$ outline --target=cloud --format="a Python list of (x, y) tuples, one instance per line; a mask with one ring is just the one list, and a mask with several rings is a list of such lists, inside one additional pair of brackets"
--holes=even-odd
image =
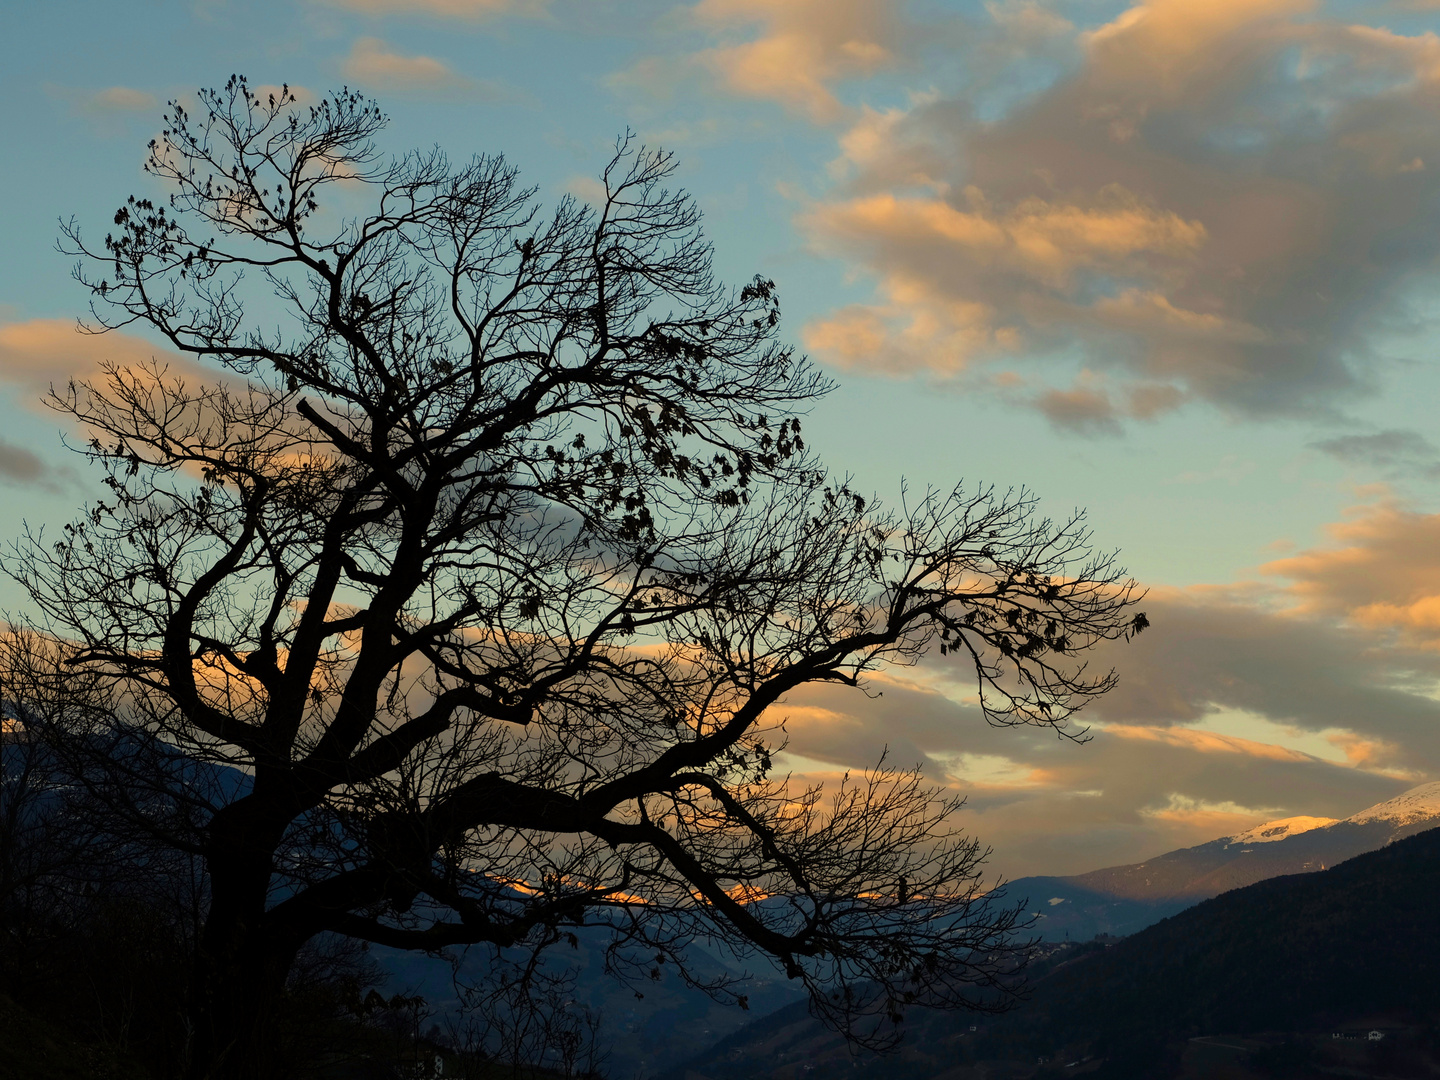
[[(705, 71), (720, 90), (733, 96), (773, 101), (815, 122), (827, 124), (844, 119), (852, 113), (836, 97), (833, 87), (840, 82), (868, 77), (899, 64), (908, 45), (917, 38), (913, 27), (903, 18), (900, 5), (888, 0), (702, 0), (686, 10), (692, 23), (710, 35), (725, 38), (725, 43), (679, 57), (646, 57), (611, 79), (613, 85), (641, 88), (658, 97), (668, 96), (675, 86)], [(735, 41), (736, 35), (758, 30), (758, 35)]]
[(1104, 732), (1111, 737), (1148, 740), (1203, 754), (1219, 754), (1244, 755), (1281, 761), (1302, 762), (1309, 759), (1309, 755), (1281, 746), (1214, 732), (1181, 727), (1167, 727), (1128, 725), (1105, 725)]
[[(136, 335), (114, 330), (99, 335), (81, 332), (73, 321), (55, 319), (37, 319), (0, 325), (0, 382), (14, 386), (23, 405), (39, 409), (52, 387), (62, 392), (69, 381), (101, 380), (106, 363), (134, 372), (158, 362), (170, 379), (180, 378), (191, 386), (217, 383), (217, 372), (187, 357), (156, 346)], [(0, 439), (0, 476), (16, 483), (32, 484), (50, 491), (59, 491), (64, 484), (79, 484), (79, 475), (69, 466), (53, 467), (25, 448), (13, 446)]]
[(1242, 806), (1232, 801), (1214, 803), (1172, 792), (1163, 805), (1142, 807), (1141, 814), (1162, 823), (1168, 827), (1212, 839), (1241, 832), (1258, 819), (1275, 820), (1283, 815), (1280, 809)]
[[(62, 389), (68, 381), (98, 377), (106, 361), (131, 370), (158, 360), (172, 374), (193, 381), (213, 379), (213, 375), (192, 360), (157, 347), (140, 337), (117, 330), (100, 335), (81, 333), (73, 321), (57, 319), (38, 319), (0, 324), (0, 382), (14, 386), (25, 406), (38, 407), (52, 386)], [(78, 482), (77, 474), (69, 466), (53, 466), (30, 450), (0, 438), (0, 479), (57, 492), (64, 485)]]
[[(957, 824), (995, 849), (991, 867), (1006, 876), (1074, 873), (1147, 858), (1175, 848), (1204, 842), (1275, 818), (1300, 814), (1343, 818), (1415, 783), (1375, 769), (1363, 757), (1326, 759), (1254, 738), (1217, 733), (1194, 725), (1147, 721), (1097, 724), (1088, 743), (1077, 744), (1034, 729), (988, 727), (974, 709), (902, 673), (879, 681), (880, 697), (868, 697), (840, 687), (806, 687), (773, 712), (787, 717), (788, 751), (778, 759), (782, 768), (796, 769), (795, 782), (833, 779), (841, 770), (871, 768), (885, 750), (892, 765), (921, 764), (927, 778), (968, 797)], [(1341, 736), (1363, 746), (1375, 741), (1344, 731)]]
[(473, 20), (479, 20), (508, 15), (539, 17), (546, 14), (551, 0), (325, 0), (332, 5), (371, 16), (394, 15), (424, 15)]
[(1335, 544), (1267, 563), (1264, 571), (1289, 580), (1288, 593), (1296, 601), (1297, 610), (1308, 615), (1337, 617), (1370, 634), (1376, 647), (1397, 644), (1440, 651), (1440, 514), (1423, 514), (1388, 501), (1356, 509), (1350, 520), (1330, 526), (1328, 531)]
[[(157, 367), (168, 387), (179, 382), (189, 394), (182, 410), (179, 402), (171, 400), (166, 414), (173, 426), (184, 428), (193, 422), (206, 427), (218, 419), (207, 402), (192, 399), (199, 387), (224, 388), (233, 393), (242, 392), (247, 380), (217, 363), (208, 365), (119, 329), (97, 334), (82, 331), (75, 322), (57, 319), (37, 319), (0, 325), (0, 385), (11, 384), (23, 404), (37, 409), (43, 407), (53, 387), (63, 399), (69, 382), (97, 384), (103, 396), (112, 399), (105, 368), (114, 367), (134, 378), (138, 386), (148, 386)], [(38, 475), (27, 451), (11, 453), (0, 439), (0, 476), (8, 475), (17, 480), (29, 479), (51, 490), (57, 490), (60, 481), (79, 483), (79, 475), (68, 467), (48, 468), (45, 476)], [(182, 470), (198, 477), (202, 470), (198, 462), (183, 463)], [(56, 411), (73, 427), (82, 426), (62, 407)]]
[(1070, 291), (1080, 268), (1104, 267), (1117, 274), (1126, 273), (1134, 262), (1160, 256), (1186, 260), (1206, 242), (1204, 225), (1145, 204), (1119, 185), (1110, 185), (1085, 204), (1031, 197), (1001, 211), (990, 208), (978, 187), (964, 191), (968, 207), (962, 210), (940, 199), (899, 198), (885, 193), (817, 208), (806, 223), (810, 231), (853, 244), (898, 245), (906, 250), (929, 249), (934, 263), (945, 263), (955, 258), (978, 275), (1015, 277), (1058, 291)]
[[(905, 109), (861, 112), (842, 139), (829, 194), (801, 208), (797, 221), (818, 251), (838, 256), (876, 282), (876, 301), (840, 309), (805, 328), (806, 344), (836, 366), (881, 373), (956, 378), (987, 366), (1026, 372), (1027, 402), (1071, 427), (1077, 403), (1086, 429), (1154, 415), (1199, 400), (1237, 416), (1333, 415), (1346, 399), (1373, 391), (1385, 337), (1420, 318), (1410, 306), (1440, 257), (1440, 130), (1429, 119), (1440, 104), (1440, 37), (1408, 36), (1323, 18), (1305, 0), (1148, 0), (1094, 30), (1069, 32), (1075, 64), (1046, 87), (995, 114), (978, 88), (920, 97)], [(1066, 374), (1081, 366), (1091, 372), (1090, 399), (1079, 402)]]
[(97, 90), (84, 89), (47, 83), (43, 89), (52, 98), (65, 102), (71, 114), (89, 121), (91, 126), (102, 132), (116, 131), (123, 127), (123, 122), (135, 114), (149, 112), (158, 108), (158, 99), (149, 92), (126, 86), (114, 86)]
[(723, 86), (736, 95), (774, 100), (823, 124), (842, 118), (846, 112), (829, 87), (837, 81), (868, 76), (895, 64), (906, 29), (892, 0), (703, 0), (693, 9), (697, 20), (716, 27), (759, 24), (762, 35), (751, 41), (704, 51), (698, 58), (716, 72)]
[(964, 663), (930, 655), (916, 667), (877, 674), (867, 695), (839, 686), (804, 687), (771, 712), (775, 720), (785, 719), (786, 752), (778, 760), (801, 781), (873, 766), (883, 753), (895, 765), (919, 764), (927, 778), (969, 798), (960, 824), (995, 849), (994, 866), (1008, 875), (1075, 872), (1139, 860), (1285, 816), (1344, 817), (1440, 774), (1440, 648), (1440, 518), (1386, 502), (1359, 508), (1331, 529), (1331, 542), (1263, 566), (1264, 580), (1227, 585), (1152, 589), (1144, 603), (1152, 628), (1130, 643), (1105, 645), (1092, 660), (1096, 668), (1116, 667), (1120, 685), (1084, 713), (1091, 741), (1081, 745), (1039, 728), (990, 728), (969, 701), (974, 692)]
[(0, 437), (0, 482), (17, 486), (36, 488), (53, 493), (79, 484), (80, 478), (75, 469), (68, 465), (55, 466), (24, 447), (18, 446)]
[[(1146, 203), (1119, 185), (1107, 185), (1086, 198), (1051, 199), (1033, 195), (1005, 208), (992, 206), (981, 190), (971, 185), (962, 192), (963, 208), (944, 198), (877, 194), (817, 205), (801, 217), (800, 225), (822, 249), (862, 260), (867, 267), (879, 270), (888, 304), (852, 306), (804, 328), (806, 344), (839, 366), (904, 374), (927, 370), (952, 374), (964, 369), (972, 357), (1017, 350), (1024, 344), (1025, 324), (1063, 318), (1065, 305), (1055, 299), (1079, 287), (1078, 275), (1099, 271), (1126, 278), (1151, 265), (1177, 266), (1192, 261), (1207, 239), (1204, 225)], [(1090, 426), (1093, 421), (1074, 422), (1081, 413), (1108, 427), (1113, 410), (1094, 386), (1083, 390), (1045, 394), (1037, 404), (1064, 426)], [(1150, 302), (1149, 307), (1174, 320), (1192, 319), (1191, 333), (1215, 334), (1223, 328), (1206, 326), (1204, 318)], [(1025, 298), (1022, 312), (1009, 301), (1017, 293)]]
[(89, 378), (100, 372), (102, 363), (109, 361), (127, 368), (137, 368), (157, 358), (173, 372), (190, 377), (205, 377), (206, 371), (193, 361), (156, 346), (138, 336), (120, 331), (113, 331), (98, 335), (81, 332), (74, 321), (60, 319), (37, 319), (0, 325), (0, 379), (17, 385), (33, 402), (48, 392), (51, 386), (63, 386), (68, 380)]
[(1375, 468), (1392, 477), (1409, 477), (1440, 478), (1440, 450), (1416, 431), (1391, 429), (1371, 434), (1341, 436), (1312, 443), (1313, 447), (1347, 464)]
[(50, 469), (43, 461), (29, 450), (0, 439), (0, 477), (8, 481), (25, 485), (43, 484), (49, 481)]
[(1088, 371), (1082, 373), (1076, 384), (1067, 389), (1050, 389), (1042, 392), (1034, 398), (1034, 405), (1059, 429), (1082, 435), (1116, 435), (1120, 433), (1116, 407), (1108, 391)]
[[(1286, 728), (1328, 737), (1342, 731), (1375, 744), (1369, 767), (1398, 773), (1440, 774), (1440, 704), (1429, 691), (1440, 669), (1435, 657), (1413, 650), (1382, 647), (1374, 629), (1344, 617), (1336, 605), (1304, 604), (1296, 591), (1257, 585), (1227, 589), (1154, 590), (1146, 600), (1147, 613), (1160, 633), (1143, 635), (1125, 647), (1108, 650), (1100, 661), (1114, 664), (1121, 676), (1120, 686), (1093, 708), (1095, 717), (1107, 724), (1193, 727), (1220, 710), (1247, 714)], [(1390, 746), (1393, 756), (1378, 758), (1382, 746)], [(1286, 573), (1286, 567), (1272, 563), (1266, 570)]]
[(94, 92), (85, 97), (83, 106), (87, 111), (100, 113), (148, 111), (157, 105), (157, 99), (150, 93), (129, 87), (115, 86)]
[(563, 190), (578, 199), (593, 206), (603, 205), (607, 197), (604, 183), (596, 177), (586, 174), (574, 174), (564, 182)]
[(440, 60), (424, 55), (407, 56), (394, 52), (381, 38), (363, 37), (356, 40), (349, 55), (342, 61), (342, 72), (348, 80), (385, 92), (456, 100), (475, 100), (493, 103), (516, 99), (516, 93), (499, 81), (470, 79), (456, 73)]

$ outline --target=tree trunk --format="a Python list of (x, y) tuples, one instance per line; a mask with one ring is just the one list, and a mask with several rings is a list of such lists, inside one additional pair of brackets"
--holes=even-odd
[(273, 849), (256, 835), (267, 830), (235, 826), (236, 803), (215, 818), (207, 860), (212, 894), (192, 976), (189, 1009), (190, 1028), (186, 1080), (270, 1080), (280, 1068), (277, 1023), (280, 998), (300, 944), (264, 925)]
[(279, 1001), (294, 953), (276, 949), (253, 934), (238, 935), (245, 945), (220, 951), (206, 944), (202, 948), (193, 980), (190, 1012), (192, 1029), (186, 1074), (188, 1080), (269, 1080), (279, 1072), (277, 1020)]

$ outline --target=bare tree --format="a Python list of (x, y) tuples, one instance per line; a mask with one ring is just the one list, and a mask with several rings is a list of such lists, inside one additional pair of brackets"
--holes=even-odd
[(735, 291), (716, 282), (694, 201), (667, 186), (672, 157), (620, 140), (595, 207), (565, 197), (548, 215), (499, 156), (453, 165), (439, 150), (385, 160), (371, 141), (386, 123), (375, 103), (344, 91), (307, 110), (286, 90), (262, 98), (235, 78), (191, 111), (173, 102), (147, 167), (169, 189), (168, 205), (131, 197), (100, 247), (64, 230), (92, 300), (93, 331), (141, 323), (196, 367), (121, 369), (54, 391), (49, 402), (83, 429), (109, 490), (55, 540), (29, 533), (7, 563), (32, 600), (54, 664), (29, 666), (32, 684), (59, 679), (78, 697), (55, 720), (71, 731), (123, 733), (113, 810), (205, 861), (210, 898), (192, 996), (191, 1076), (263, 1076), (272, 1005), (300, 945), (323, 930), (402, 948), (542, 944), (593, 922), (683, 968), (681, 943), (702, 932), (769, 955), (808, 987), (819, 1013), (865, 1039), (889, 1036), (856, 1020), (896, 1015), (903, 1004), (993, 1005), (1017, 915), (983, 900), (979, 844), (952, 831), (954, 807), (912, 773), (883, 767), (824, 797), (771, 776), (778, 705), (808, 682), (862, 685), (876, 665), (912, 663), (933, 646), (972, 667), (988, 721), (1041, 725), (1073, 736), (1072, 713), (1115, 681), (1082, 662), (1091, 646), (1141, 629), (1136, 590), (1108, 556), (1092, 554), (1081, 518), (1042, 520), (1027, 493), (929, 492), (898, 513), (880, 509), (826, 474), (803, 442), (798, 414), (829, 384), (778, 338), (775, 284), (759, 278)]
[[(39, 1015), (65, 1014), (71, 1032), (162, 1065), (177, 1039), (191, 951), (203, 913), (203, 875), (200, 861), (107, 812), (109, 800), (95, 797), (94, 787), (110, 788), (111, 744), (92, 746), (48, 739), (51, 719), (62, 718), (77, 688), (57, 679), (17, 686), (0, 681), (0, 990)], [(12, 632), (5, 641), (4, 660), (8, 671), (30, 671), (53, 656), (42, 636)], [(99, 754), (107, 768), (95, 770)]]
[(600, 1077), (609, 1053), (601, 1038), (602, 1014), (579, 1000), (577, 968), (552, 969), (541, 964), (539, 954), (532, 952), (517, 961), (496, 950), (480, 981), (464, 979), (457, 969), (455, 985), (464, 1007), (447, 1021), (449, 1041), (458, 1049), (466, 1080), (504, 1070), (516, 1078), (529, 1074), (538, 1066), (568, 1077)]

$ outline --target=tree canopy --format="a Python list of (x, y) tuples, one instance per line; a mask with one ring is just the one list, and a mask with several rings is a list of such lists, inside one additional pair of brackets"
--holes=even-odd
[[(774, 769), (787, 693), (820, 681), (864, 689), (866, 672), (938, 651), (971, 669), (985, 719), (1075, 734), (1073, 712), (1114, 685), (1114, 673), (1087, 670), (1087, 651), (1144, 627), (1135, 584), (1090, 542), (1081, 517), (1043, 519), (1028, 493), (973, 489), (919, 493), (890, 511), (827, 472), (802, 436), (801, 415), (830, 383), (780, 338), (777, 285), (761, 277), (735, 289), (716, 280), (695, 202), (670, 184), (672, 156), (620, 139), (594, 206), (565, 196), (548, 212), (499, 155), (455, 163), (437, 149), (388, 159), (374, 144), (386, 120), (376, 104), (347, 90), (305, 107), (287, 89), (261, 95), (237, 77), (190, 108), (173, 102), (146, 164), (169, 199), (129, 198), (101, 245), (66, 227), (98, 332), (138, 324), (186, 359), (123, 369), (53, 390), (49, 403), (76, 423), (108, 489), (56, 540), (31, 532), (6, 563), (36, 610), (25, 645), (10, 657), (48, 702), (53, 730), (108, 747), (100, 792), (120, 818), (205, 861), (209, 899), (193, 998), (193, 1075), (258, 1075), (265, 1067), (248, 1046), (301, 943), (324, 931), (404, 948), (543, 945), (590, 921), (614, 927), (617, 967), (639, 947), (683, 973), (683, 943), (705, 934), (767, 954), (808, 987), (819, 1014), (873, 1040), (906, 1002), (990, 1006), (1013, 965), (1005, 950), (1018, 916), (983, 897), (980, 843), (953, 830), (956, 801), (886, 763), (831, 790), (798, 790)], [(203, 782), (196, 764), (239, 771), (244, 783)]]

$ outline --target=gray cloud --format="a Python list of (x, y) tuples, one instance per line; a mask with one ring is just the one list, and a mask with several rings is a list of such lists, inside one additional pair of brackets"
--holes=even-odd
[(1388, 476), (1399, 478), (1411, 477), (1440, 478), (1440, 450), (1418, 433), (1408, 430), (1391, 429), (1372, 434), (1342, 436), (1314, 442), (1311, 446), (1345, 463), (1380, 469)]
[(1076, 434), (1092, 436), (1120, 434), (1121, 428), (1116, 418), (1116, 411), (1109, 395), (1103, 391), (1081, 385), (1062, 390), (1056, 389), (1045, 391), (1033, 398), (1031, 403), (1056, 427)]
[[(1419, 664), (1434, 673), (1437, 660), (1376, 646), (1375, 636), (1317, 618), (1268, 611), (1263, 594), (1249, 604), (1236, 599), (1196, 600), (1183, 593), (1152, 596), (1145, 602), (1153, 624), (1163, 629), (1106, 654), (1123, 676), (1122, 685), (1095, 707), (1107, 721), (1189, 723), (1216, 706), (1243, 710), (1311, 730), (1345, 727), (1389, 737), (1403, 733), (1431, 740), (1440, 736), (1440, 701), (1397, 686), (1395, 669)], [(1440, 746), (1427, 763), (1440, 770)]]
[[(1374, 391), (1377, 344), (1389, 330), (1413, 325), (1412, 291), (1434, 271), (1440, 246), (1440, 132), (1432, 119), (1440, 98), (1435, 40), (1310, 18), (1308, 6), (1286, 0), (1149, 0), (1103, 28), (1078, 36), (1084, 57), (1077, 70), (996, 121), (982, 122), (964, 95), (864, 118), (842, 144), (849, 180), (801, 215), (815, 246), (841, 256), (877, 279), (878, 300), (837, 311), (807, 328), (808, 345), (841, 367), (954, 377), (984, 362), (1012, 370), (1007, 394), (1029, 400), (1062, 425), (1076, 423), (1075, 395), (1083, 391), (1080, 427), (1088, 431), (1199, 400), (1239, 415), (1334, 415), (1343, 399)], [(1054, 384), (1058, 357), (1087, 371), (1075, 387)]]
[(47, 465), (38, 457), (30, 451), (0, 439), (0, 476), (12, 482), (23, 484), (34, 484), (48, 482), (50, 470)]
[(1303, 814), (1341, 818), (1398, 793), (1412, 783), (1310, 759), (1285, 759), (1201, 749), (1100, 733), (1087, 745), (1056, 747), (1052, 753), (1053, 783), (997, 798), (983, 787), (973, 791), (961, 819), (966, 829), (993, 848), (992, 864), (1007, 876), (1072, 873), (1151, 858), (1163, 852), (1232, 834), (1260, 820)]

